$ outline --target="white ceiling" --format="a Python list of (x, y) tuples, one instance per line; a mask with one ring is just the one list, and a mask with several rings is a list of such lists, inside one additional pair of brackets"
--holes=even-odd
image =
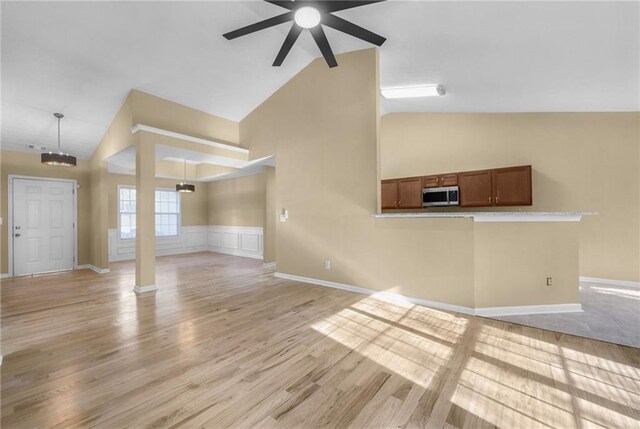
[[(285, 10), (259, 1), (212, 2), (2, 2), (2, 149), (25, 150), (28, 143), (56, 147), (56, 122), (51, 113), (59, 111), (66, 115), (62, 123), (62, 149), (88, 159), (132, 87), (229, 119), (240, 120), (319, 54), (308, 33), (304, 33), (281, 68), (270, 67), (288, 29), (287, 24), (228, 42), (221, 34)], [(382, 87), (424, 83), (440, 83), (448, 90), (445, 97), (408, 100), (382, 100), (383, 113), (405, 111), (468, 112), (573, 111), (620, 111), (639, 110), (640, 2), (418, 2), (390, 1), (338, 13), (339, 15), (389, 38), (380, 51)], [(328, 38), (336, 53), (364, 48), (370, 45), (327, 28)]]

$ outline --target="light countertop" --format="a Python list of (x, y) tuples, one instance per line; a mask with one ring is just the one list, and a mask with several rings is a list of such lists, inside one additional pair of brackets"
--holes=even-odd
[(597, 215), (599, 213), (593, 212), (515, 212), (503, 211), (501, 212), (415, 212), (406, 213), (396, 212), (376, 214), (371, 215), (376, 218), (399, 218), (403, 219), (416, 218), (471, 218), (476, 222), (576, 222), (581, 220), (583, 216)]

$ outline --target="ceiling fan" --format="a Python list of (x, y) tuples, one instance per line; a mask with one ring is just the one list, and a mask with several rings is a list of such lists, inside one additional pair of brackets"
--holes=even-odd
[(247, 26), (227, 33), (223, 35), (228, 41), (254, 32), (275, 26), (293, 20), (293, 24), (272, 66), (280, 66), (288, 54), (303, 29), (308, 29), (319, 48), (329, 67), (336, 67), (338, 64), (321, 25), (330, 27), (375, 45), (380, 46), (385, 42), (385, 38), (348, 21), (332, 14), (336, 12), (379, 2), (386, 0), (295, 0), (263, 0), (269, 3), (276, 5), (288, 10), (288, 12)]

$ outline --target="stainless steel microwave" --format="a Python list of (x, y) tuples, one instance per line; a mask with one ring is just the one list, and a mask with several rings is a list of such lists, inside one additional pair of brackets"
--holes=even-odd
[(458, 186), (452, 186), (450, 187), (428, 188), (423, 188), (423, 207), (450, 206), (459, 206), (459, 191)]

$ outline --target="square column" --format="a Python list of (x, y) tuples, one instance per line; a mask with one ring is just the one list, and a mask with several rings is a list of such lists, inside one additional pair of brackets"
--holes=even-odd
[(155, 144), (144, 137), (143, 133), (139, 133), (135, 144), (136, 150), (136, 253), (135, 284), (134, 291), (139, 294), (157, 290), (155, 283), (155, 166)]

